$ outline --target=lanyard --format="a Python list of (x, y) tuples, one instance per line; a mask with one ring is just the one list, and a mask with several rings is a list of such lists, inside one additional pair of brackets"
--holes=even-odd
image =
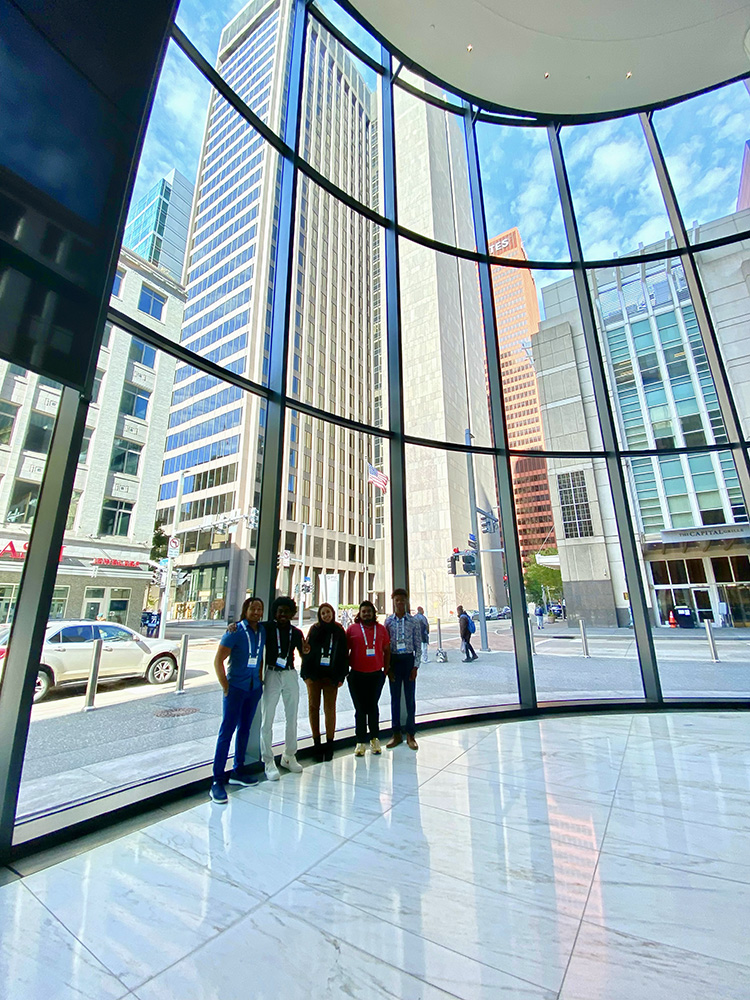
[[(277, 652), (277, 659), (283, 655), (281, 649), (281, 636), (279, 627), (276, 624)], [(289, 633), (289, 639), (287, 652), (285, 658), (288, 666), (289, 659), (289, 655), (292, 650), (292, 630), (290, 626)]]
[(241, 625), (244, 629), (248, 637), (248, 641), (250, 649), (250, 655), (253, 660), (257, 660), (260, 642), (260, 630), (254, 630), (250, 628), (246, 620), (242, 619)]
[(373, 643), (372, 647), (368, 646), (367, 639), (364, 627), (360, 621), (360, 627), (362, 632), (365, 648), (370, 648), (374, 649), (376, 629), (373, 626)]
[(405, 631), (406, 617), (405, 615), (401, 618), (396, 617), (397, 625), (397, 642), (405, 644)]

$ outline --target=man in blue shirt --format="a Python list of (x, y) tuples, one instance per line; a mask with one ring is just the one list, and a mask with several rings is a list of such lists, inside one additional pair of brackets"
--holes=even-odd
[[(234, 767), (228, 778), (229, 784), (245, 786), (255, 784), (257, 779), (243, 770), (251, 725), (262, 694), (262, 663), (265, 635), (261, 621), (264, 610), (263, 600), (251, 596), (243, 603), (239, 625), (234, 631), (227, 631), (222, 638), (215, 657), (214, 665), (217, 677), (224, 693), (223, 704), (223, 716), (216, 747), (210, 796), (213, 801), (222, 804), (227, 803), (227, 794), (224, 786), (226, 762), (232, 737), (236, 731)], [(224, 669), (229, 656), (229, 670)]]
[(399, 588), (392, 592), (394, 613), (387, 617), (384, 624), (389, 634), (391, 643), (391, 653), (388, 676), (390, 682), (393, 735), (387, 746), (390, 750), (402, 742), (401, 725), (401, 691), (403, 687), (406, 706), (406, 741), (409, 748), (416, 751), (418, 746), (415, 736), (415, 694), (417, 674), (422, 651), (422, 627), (418, 619), (407, 613), (408, 596), (406, 590)]

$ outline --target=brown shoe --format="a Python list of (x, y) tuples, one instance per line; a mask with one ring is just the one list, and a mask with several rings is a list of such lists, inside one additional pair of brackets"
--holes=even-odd
[(390, 741), (386, 745), (387, 749), (391, 749), (402, 743), (403, 741), (401, 733), (394, 733)]
[(418, 751), (418, 744), (414, 736), (415, 735), (408, 734), (406, 738), (406, 742), (408, 747), (414, 751)]

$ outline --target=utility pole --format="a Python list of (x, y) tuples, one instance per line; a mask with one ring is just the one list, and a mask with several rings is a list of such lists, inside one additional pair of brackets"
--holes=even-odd
[(302, 542), (300, 575), (299, 596), (299, 605), (298, 626), (302, 631), (303, 625), (303, 618), (305, 595), (304, 586), (305, 588), (305, 569), (307, 542), (307, 536), (308, 524), (302, 523)]
[[(489, 652), (484, 596), (481, 554), (477, 551), (476, 568), (477, 603), (479, 616), (481, 651)], [(477, 541), (477, 550), (479, 536), (476, 503), (476, 496), (474, 476), (473, 457), (471, 451), (467, 451), (467, 465), (470, 513), (472, 529), (472, 533)], [(470, 449), (472, 436), (470, 429), (465, 430), (465, 443)]]
[(180, 551), (175, 552), (170, 548), (171, 538), (178, 539), (178, 529), (181, 503), (184, 489), (185, 470), (181, 470), (179, 475), (172, 526), (168, 548), (168, 554), (164, 590), (162, 595), (161, 610), (158, 633), (158, 638), (164, 639), (166, 621), (168, 613), (174, 561)]

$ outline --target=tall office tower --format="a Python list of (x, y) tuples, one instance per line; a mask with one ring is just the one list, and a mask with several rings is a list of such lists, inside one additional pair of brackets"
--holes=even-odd
[[(216, 92), (208, 110), (186, 266), (187, 305), (181, 339), (185, 346), (260, 383), (267, 378), (275, 263), (279, 173), (277, 154)], [(236, 614), (252, 580), (255, 539), (247, 515), (258, 503), (262, 468), (264, 411), (260, 401), (182, 364), (177, 367), (157, 519), (178, 529), (183, 551), (178, 563), (189, 575), (178, 595), (178, 614), (195, 619)], [(372, 422), (372, 304), (368, 294), (374, 237), (372, 225), (300, 174), (297, 198), (288, 395), (343, 416)], [(307, 574), (312, 577), (312, 603), (337, 590), (341, 603), (356, 601), (374, 590), (367, 478), (367, 463), (373, 459), (370, 441), (364, 436), (291, 412), (286, 429), (284, 492), (282, 499), (280, 591), (292, 592)], [(338, 42), (313, 24), (307, 35), (301, 154), (315, 167), (367, 205), (371, 203), (373, 110), (371, 92)], [(291, 5), (289, 0), (253, 0), (223, 29), (216, 68), (254, 112), (278, 133), (284, 110)]]
[[(483, 320), (474, 263), (435, 252), (405, 239), (399, 243), (404, 410), (404, 425), (408, 434), (462, 445), (469, 430), (474, 445), (491, 443), (487, 394)], [(396, 90), (394, 100), (399, 216), (404, 225), (450, 245), (475, 246), (464, 137), (460, 118), (407, 93)], [(406, 477), (410, 586), (413, 605), (425, 598), (427, 613), (447, 618), (459, 602), (469, 609), (477, 606), (477, 579), (451, 576), (446, 573), (446, 559), (455, 547), (465, 551), (473, 528), (467, 460), (460, 452), (409, 446), (406, 451)], [(479, 458), (472, 463), (477, 507), (497, 514), (497, 494), (491, 460)], [(481, 555), (485, 598), (488, 604), (505, 604), (502, 561), (499, 553)], [(479, 541), (483, 549), (501, 548), (498, 534), (481, 535)]]
[[(591, 274), (592, 289), (622, 447), (630, 450), (719, 445), (728, 441), (719, 404), (681, 262), (675, 259), (598, 270)], [(737, 470), (730, 450), (629, 458), (625, 462), (636, 534), (640, 541), (643, 571), (656, 624), (667, 624), (670, 610), (679, 605), (690, 606), (698, 619), (737, 625), (750, 624), (750, 524)], [(569, 617), (579, 616), (600, 624), (628, 624), (627, 587), (622, 569), (611, 498), (603, 461), (557, 459), (549, 461), (553, 511)], [(595, 448), (596, 413), (572, 278), (543, 289), (546, 318), (532, 344), (538, 373), (545, 435), (549, 448), (573, 450)], [(705, 252), (701, 259), (701, 276), (744, 427), (750, 416), (750, 367), (746, 355), (746, 283), (750, 262), (746, 248), (735, 245)], [(748, 210), (700, 227), (700, 241), (709, 241), (750, 225)]]
[(185, 257), (194, 187), (177, 169), (173, 169), (167, 176), (161, 179), (131, 208), (123, 239), (123, 246), (133, 251), (155, 266), (166, 269), (176, 281), (181, 282)]
[[(100, 616), (138, 629), (145, 596), (151, 577), (149, 562), (153, 532), (153, 515), (159, 491), (159, 468), (143, 457), (161, 447), (166, 431), (175, 360), (107, 323), (105, 329), (69, 510), (50, 615), (54, 618), (96, 618)], [(16, 365), (0, 363), (0, 623), (11, 619), (61, 394), (61, 385)], [(126, 249), (121, 251), (112, 294), (112, 306), (137, 319), (147, 313), (149, 322), (175, 342), (181, 329), (184, 289), (169, 276)], [(27, 213), (24, 231), (37, 241), (45, 227)]]
[[(526, 269), (496, 266), (491, 268), (509, 448), (528, 450), (543, 449), (544, 441), (536, 374), (531, 351), (531, 342), (539, 327), (540, 315), (533, 272)], [(546, 463), (545, 459), (533, 457), (514, 457), (511, 462), (518, 531), (522, 558), (525, 563), (541, 549), (556, 546)], [(489, 241), (489, 252), (494, 255), (520, 260), (527, 260), (519, 231), (514, 227)]]

